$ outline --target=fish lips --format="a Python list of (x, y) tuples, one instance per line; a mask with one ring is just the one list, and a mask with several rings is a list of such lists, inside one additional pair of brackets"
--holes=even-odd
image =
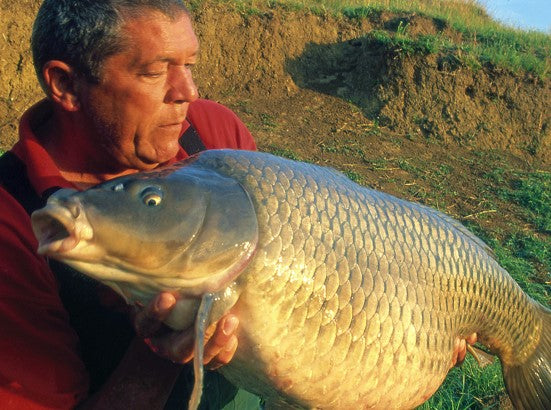
[(93, 230), (79, 201), (75, 198), (60, 200), (65, 193), (49, 199), (47, 205), (43, 208), (32, 213), (31, 218), (31, 222), (33, 231), (38, 240), (38, 248), (37, 252), (42, 255), (50, 256), (58, 258), (71, 258), (71, 252), (75, 252), (87, 244), (93, 237)]

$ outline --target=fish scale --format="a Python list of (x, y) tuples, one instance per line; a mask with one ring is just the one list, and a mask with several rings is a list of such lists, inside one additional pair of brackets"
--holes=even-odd
[[(215, 266), (220, 278), (225, 278), (224, 263), (232, 276), (224, 285), (205, 274), (205, 290), (216, 286), (219, 295), (213, 305), (217, 312), (229, 307), (240, 318), (239, 345), (231, 363), (219, 369), (231, 382), (263, 397), (270, 408), (300, 407), (329, 409), (412, 408), (426, 400), (439, 387), (451, 366), (455, 340), (477, 332), (479, 341), (501, 357), (507, 389), (514, 404), (520, 408), (551, 408), (550, 330), (551, 322), (549, 310), (530, 299), (492, 257), (490, 248), (458, 222), (436, 210), (357, 185), (338, 172), (326, 168), (253, 152), (223, 150), (207, 151), (171, 168), (121, 178), (77, 195), (72, 199), (52, 200), (51, 207), (32, 217), (37, 226), (46, 225), (66, 202), (77, 201), (90, 219), (98, 214), (108, 222), (92, 224), (101, 233), (100, 227), (116, 228), (118, 221), (109, 219), (102, 195), (119, 195), (117, 206), (132, 208), (132, 199), (120, 189), (112, 193), (114, 184), (139, 187), (151, 185), (163, 190), (165, 213), (171, 213), (171, 191), (185, 190), (190, 183), (193, 194), (210, 201), (204, 216), (204, 228), (195, 227), (197, 238), (183, 238), (192, 244), (182, 260), (192, 260), (196, 249), (199, 255), (228, 255)], [(178, 259), (171, 254), (170, 272), (162, 271), (164, 288), (178, 291), (196, 296), (202, 281), (187, 285), (185, 268), (178, 269)], [(154, 289), (156, 273), (131, 268), (121, 260), (120, 269), (137, 277), (132, 284), (118, 283), (118, 288), (130, 301), (144, 294), (142, 282)], [(65, 261), (102, 281), (102, 270), (93, 264), (79, 264), (76, 250), (70, 258), (52, 251), (47, 254)], [(151, 235), (157, 234), (155, 218), (145, 217), (139, 221)], [(197, 223), (174, 211), (175, 224)], [(239, 297), (225, 300), (224, 286), (230, 286)], [(195, 261), (204, 273), (211, 270), (208, 259)], [(205, 235), (209, 250), (193, 245)], [(191, 198), (184, 193), (173, 198)]]

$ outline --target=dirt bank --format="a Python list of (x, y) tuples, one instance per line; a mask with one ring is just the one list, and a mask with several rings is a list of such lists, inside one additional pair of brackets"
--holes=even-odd
[[(355, 105), (363, 114), (361, 121), (374, 123), (410, 139), (419, 138), (431, 139), (447, 146), (464, 146), (505, 150), (532, 163), (551, 164), (551, 82), (489, 68), (474, 71), (453, 60), (436, 55), (413, 57), (389, 49), (365, 35), (373, 28), (386, 29), (407, 20), (411, 32), (432, 34), (450, 30), (445, 24), (418, 16), (401, 16), (384, 14), (372, 20), (360, 20), (314, 15), (306, 11), (287, 11), (280, 9), (249, 15), (237, 12), (226, 6), (207, 4), (195, 12), (196, 29), (203, 45), (200, 63), (195, 75), (203, 96), (230, 103), (239, 111), (245, 103), (247, 112), (262, 113), (267, 105), (277, 104), (274, 123), (280, 122), (279, 118), (302, 109), (293, 102), (314, 95), (330, 105), (337, 99)], [(7, 28), (0, 40), (0, 148), (7, 149), (16, 139), (17, 120), (25, 108), (41, 97), (32, 66), (28, 46), (31, 23), (40, 1), (24, 0), (16, 3), (1, 2), (0, 26)], [(301, 143), (300, 125), (289, 123), (282, 137)], [(347, 117), (350, 113), (333, 111), (330, 115)]]

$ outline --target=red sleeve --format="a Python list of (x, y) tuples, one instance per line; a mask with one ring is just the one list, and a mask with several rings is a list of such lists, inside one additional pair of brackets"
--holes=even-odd
[(228, 108), (218, 103), (209, 100), (199, 99), (190, 104), (188, 112), (188, 118), (199, 134), (207, 149), (226, 148), (249, 150), (256, 150), (256, 145), (254, 139), (249, 131), (235, 113)]
[(34, 252), (37, 246), (30, 224), (30, 218), (24, 210), (4, 189), (0, 188), (0, 201), (2, 205), (0, 216), (0, 408), (4, 409), (19, 409), (72, 408), (86, 396), (88, 388), (88, 378), (86, 370), (79, 356), (77, 347), (78, 339), (70, 325), (67, 313), (63, 307), (58, 294), (56, 281), (45, 260)]

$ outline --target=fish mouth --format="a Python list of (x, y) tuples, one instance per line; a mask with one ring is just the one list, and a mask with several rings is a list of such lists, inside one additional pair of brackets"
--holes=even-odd
[(38, 241), (38, 248), (37, 252), (42, 255), (51, 256), (58, 256), (69, 257), (68, 252), (75, 250), (79, 245), (93, 238), (93, 231), (82, 209), (78, 203), (73, 204), (70, 206), (64, 206), (54, 203), (34, 212), (31, 216), (31, 220), (33, 231)]

